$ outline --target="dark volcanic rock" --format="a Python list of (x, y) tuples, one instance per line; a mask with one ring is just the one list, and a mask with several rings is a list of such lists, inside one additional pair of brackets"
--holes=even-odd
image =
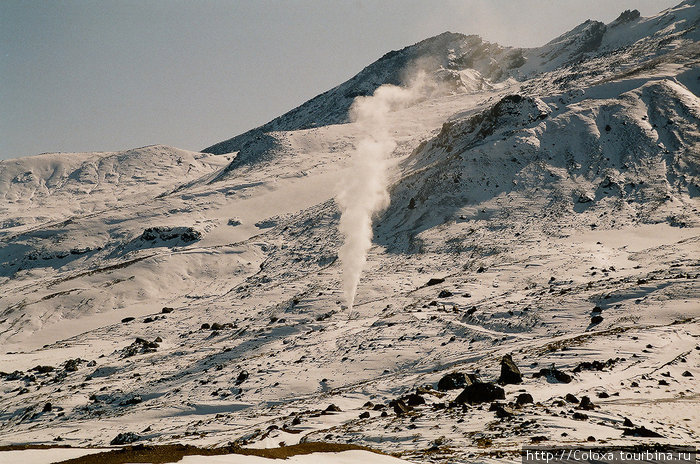
[(120, 403), (120, 406), (128, 406), (138, 404), (142, 402), (143, 401), (141, 397), (142, 396), (136, 395), (125, 400)]
[(365, 419), (370, 417), (370, 413), (366, 411), (362, 413), (359, 416), (360, 419)]
[(12, 381), (21, 379), (24, 375), (23, 371), (16, 370), (11, 373), (7, 374), (4, 375), (6, 381)]
[(455, 401), (457, 403), (462, 404), (466, 403), (473, 404), (487, 402), (491, 402), (500, 399), (505, 399), (505, 392), (501, 387), (493, 383), (476, 382), (469, 385), (459, 394)]
[(514, 410), (508, 406), (499, 404), (500, 405), (497, 405), (495, 409), (495, 413), (496, 417), (503, 419), (504, 418), (509, 418), (514, 416), (515, 414)]
[(156, 241), (154, 240), (168, 241), (177, 239), (187, 243), (201, 239), (202, 234), (191, 227), (153, 227), (145, 229), (140, 238), (144, 241)]
[(235, 384), (238, 385), (242, 384), (243, 382), (249, 378), (249, 373), (246, 371), (244, 370), (240, 372), (236, 380)]
[(456, 389), (463, 388), (472, 383), (476, 381), (475, 374), (466, 374), (459, 372), (452, 372), (442, 377), (438, 383), (437, 388), (440, 391), (446, 391)]
[(338, 412), (342, 412), (342, 411), (338, 406), (334, 404), (330, 404), (324, 411), (325, 413)]
[(85, 362), (83, 360), (79, 358), (74, 358), (76, 359), (70, 359), (65, 362), (64, 366), (64, 370), (67, 372), (74, 372), (78, 370), (79, 366), (82, 362)]
[(565, 400), (570, 403), (579, 403), (579, 399), (574, 395), (570, 393), (569, 393), (565, 395)]
[(41, 374), (43, 374), (48, 373), (54, 370), (54, 367), (50, 366), (46, 366), (38, 365), (33, 368), (30, 370)]
[(514, 362), (510, 354), (507, 354), (502, 357), (500, 365), (501, 365), (501, 371), (500, 376), (498, 382), (501, 384), (517, 384), (522, 383), (522, 376), (517, 366)]
[(532, 395), (528, 393), (522, 393), (517, 396), (516, 401), (516, 405), (521, 406), (525, 404), (531, 403), (535, 403), (534, 402)]
[(551, 382), (571, 383), (572, 377), (568, 374), (553, 367), (551, 368), (546, 368), (542, 369), (537, 373), (533, 374), (533, 378), (538, 378), (544, 376)]
[(407, 405), (413, 407), (425, 404), (426, 403), (424, 398), (420, 395), (416, 394), (410, 394), (401, 398)]
[(443, 278), (432, 278), (427, 282), (426, 286), (431, 286), (439, 284), (444, 282), (446, 280)]
[(447, 290), (443, 290), (439, 293), (438, 298), (447, 298), (453, 296), (453, 293)]
[(401, 415), (405, 414), (410, 411), (411, 408), (407, 405), (406, 405), (404, 401), (400, 399), (396, 400), (394, 400), (390, 402), (390, 406), (394, 407), (393, 408), (395, 413), (400, 416)]
[(586, 361), (579, 364), (573, 369), (573, 373), (577, 373), (583, 370), (594, 370), (601, 371), (605, 369), (613, 366), (617, 363), (624, 360), (621, 358), (611, 358), (604, 362), (596, 360), (591, 362)]
[(663, 436), (658, 433), (654, 431), (650, 430), (643, 426), (632, 428), (625, 428), (623, 432), (623, 436), (645, 437), (650, 438), (663, 438)]
[(122, 353), (121, 357), (124, 358), (134, 356), (140, 354), (152, 353), (157, 351), (159, 345), (156, 341), (150, 342), (141, 338), (136, 338), (136, 340), (130, 345), (122, 349)]
[(120, 445), (129, 444), (139, 440), (142, 437), (132, 432), (128, 432), (124, 433), (120, 433), (114, 438), (110, 441), (110, 445)]
[(588, 415), (585, 414), (580, 412), (574, 412), (572, 416), (574, 420), (586, 420), (588, 419)]
[(588, 396), (583, 396), (578, 407), (579, 409), (586, 410), (592, 410), (596, 407), (595, 406), (592, 402)]

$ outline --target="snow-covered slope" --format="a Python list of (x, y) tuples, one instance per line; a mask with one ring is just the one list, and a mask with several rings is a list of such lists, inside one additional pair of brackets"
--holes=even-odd
[[(53, 154), (0, 162), (0, 390), (0, 445), (65, 443), (86, 447), (130, 442), (273, 447), (311, 441), (361, 444), (417, 462), (519, 461), (522, 444), (579, 445), (595, 441), (613, 446), (645, 443), (686, 444), (700, 441), (696, 379), (700, 372), (700, 131), (698, 5), (687, 1), (650, 19), (628, 11), (611, 24), (587, 22), (537, 50), (508, 50), (467, 35), (445, 34), (387, 55), (353, 79), (259, 129), (222, 143), (218, 152), (240, 151), (227, 157), (154, 146), (119, 153)], [(415, 57), (438, 80), (451, 85), (387, 114), (387, 128), (397, 147), (392, 154), (390, 205), (374, 222), (374, 239), (352, 313), (342, 306), (338, 190), (353, 174), (351, 158), (365, 132), (359, 123), (345, 123), (352, 99), (411, 73)], [(497, 381), (508, 353), (522, 375), (522, 383), (501, 385), (503, 398), (483, 402), (463, 401), (465, 387), (445, 389), (445, 382)]]
[(204, 149), (204, 152), (218, 154), (240, 152), (235, 165), (253, 163), (259, 158), (261, 145), (266, 149), (271, 142), (268, 133), (303, 129), (347, 122), (349, 108), (355, 96), (370, 95), (382, 84), (400, 84), (419, 68), (434, 75), (437, 81), (446, 82), (445, 90), (452, 92), (470, 92), (479, 91), (512, 76), (522, 78), (582, 62), (595, 56), (614, 54), (625, 48), (629, 49), (623, 60), (608, 59), (608, 66), (615, 69), (625, 69), (639, 62), (698, 42), (700, 38), (697, 0), (686, 0), (680, 4), (649, 18), (642, 18), (637, 10), (626, 10), (614, 21), (607, 25), (598, 21), (587, 21), (541, 47), (530, 49), (506, 47), (484, 41), (478, 36), (446, 32), (400, 50), (390, 52), (344, 83), (314, 98), (285, 114), (257, 128)]
[(64, 220), (73, 215), (86, 214), (109, 207), (117, 207), (122, 203), (156, 196), (190, 179), (196, 179), (207, 173), (221, 169), (228, 159), (164, 146), (149, 146), (120, 152), (82, 153), (52, 153), (0, 161), (0, 212), (4, 221), (0, 230), (0, 237), (41, 223)]

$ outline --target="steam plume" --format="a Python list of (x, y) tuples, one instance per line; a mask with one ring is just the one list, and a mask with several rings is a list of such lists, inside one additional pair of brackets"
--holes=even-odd
[(352, 309), (360, 278), (372, 240), (372, 217), (389, 206), (388, 181), (390, 157), (397, 144), (390, 133), (387, 121), (388, 113), (414, 102), (432, 88), (421, 71), (414, 79), (408, 87), (402, 87), (386, 84), (377, 88), (372, 96), (357, 97), (350, 109), (351, 120), (359, 125), (364, 134), (354, 152), (350, 174), (342, 187), (338, 196), (338, 202), (342, 212), (339, 228), (345, 239), (339, 253), (343, 274), (343, 289), (347, 307)]

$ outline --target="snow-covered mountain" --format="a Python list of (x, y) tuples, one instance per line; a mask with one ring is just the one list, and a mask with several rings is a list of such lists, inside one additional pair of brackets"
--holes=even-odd
[[(46, 154), (0, 162), (0, 374), (0, 445), (65, 443), (82, 447), (129, 443), (270, 447), (317, 441), (363, 445), (416, 462), (518, 461), (522, 444), (696, 444), (700, 435), (695, 379), (700, 373), (700, 212), (700, 5), (689, 0), (647, 19), (630, 10), (608, 25), (590, 20), (537, 49), (517, 49), (488, 43), (476, 36), (446, 33), (384, 56), (353, 78), (260, 127), (196, 153), (157, 145), (116, 153)], [(351, 157), (366, 131), (347, 114), (356, 96), (369, 96), (383, 84), (405, 84), (420, 69), (436, 83), (432, 93), (387, 113), (387, 128), (394, 143), (388, 207), (374, 220), (374, 238), (352, 312), (344, 308), (341, 280), (338, 190), (355, 175)]]

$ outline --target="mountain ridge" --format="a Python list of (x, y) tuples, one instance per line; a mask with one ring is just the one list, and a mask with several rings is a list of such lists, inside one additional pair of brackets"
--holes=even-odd
[[(440, 34), (399, 50), (390, 51), (349, 80), (315, 97), (296, 108), (261, 126), (201, 150), (208, 153), (218, 154), (233, 153), (235, 157), (227, 169), (217, 179), (231, 174), (239, 167), (252, 165), (275, 157), (276, 131), (297, 130), (347, 122), (349, 108), (355, 96), (371, 94), (380, 84), (403, 85), (411, 69), (424, 69), (438, 82), (447, 83), (448, 92), (471, 92), (508, 79), (526, 80), (538, 75), (545, 76), (567, 66), (578, 65), (598, 55), (613, 53), (645, 38), (648, 42), (662, 29), (672, 27), (681, 28), (677, 34), (694, 37), (689, 43), (698, 42), (698, 25), (697, 2), (683, 1), (679, 5), (648, 18), (642, 18), (637, 10), (626, 10), (609, 24), (588, 20), (540, 47), (527, 49), (502, 46), (483, 41), (479, 36), (448, 32)], [(653, 53), (663, 55), (683, 45), (679, 44), (665, 51), (655, 51), (665, 39), (661, 37), (640, 46), (640, 50), (617, 64), (617, 69), (622, 69), (646, 59), (646, 54)], [(577, 79), (567, 79), (559, 91), (577, 86)], [(476, 75), (468, 75), (465, 83), (463, 75), (469, 69)]]

